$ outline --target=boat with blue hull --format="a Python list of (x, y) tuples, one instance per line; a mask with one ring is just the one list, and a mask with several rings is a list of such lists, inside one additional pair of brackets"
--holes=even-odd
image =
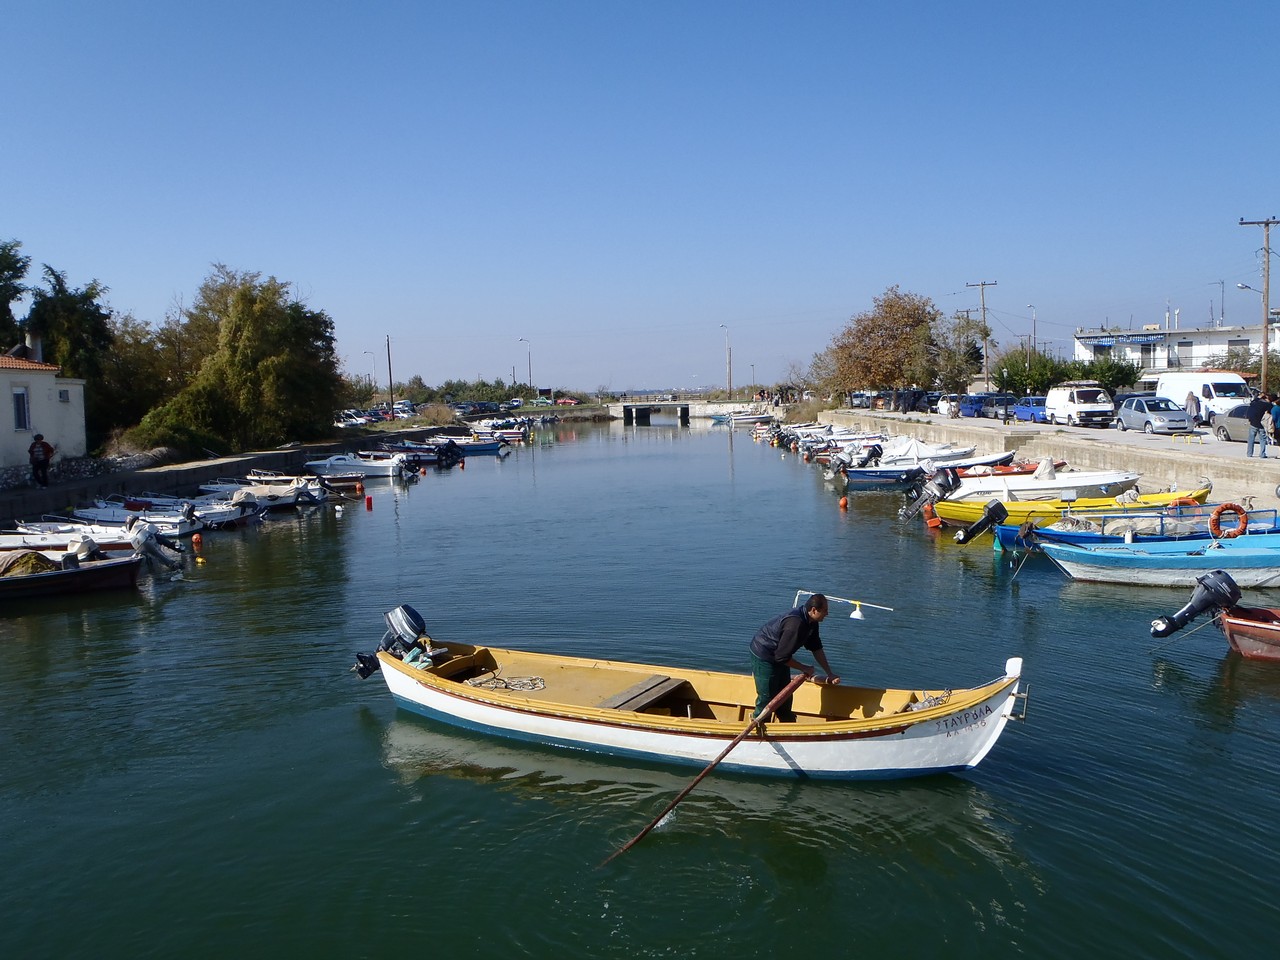
[(1174, 505), (1164, 510), (1123, 513), (1106, 513), (1064, 514), (1060, 519), (1042, 518), (1021, 525), (1001, 524), (992, 527), (995, 549), (1016, 551), (1035, 550), (1045, 541), (1086, 546), (1120, 543), (1142, 544), (1168, 540), (1191, 541), (1233, 538), (1242, 534), (1261, 535), (1280, 533), (1280, 511), (1274, 508), (1249, 510), (1232, 503)]
[(1043, 542), (1040, 549), (1073, 580), (1140, 585), (1187, 587), (1195, 585), (1200, 577), (1216, 570), (1227, 571), (1241, 587), (1263, 587), (1280, 585), (1280, 537), (1262, 534), (1204, 541), (1169, 540), (1137, 544), (1107, 544), (1088, 547), (1065, 543)]

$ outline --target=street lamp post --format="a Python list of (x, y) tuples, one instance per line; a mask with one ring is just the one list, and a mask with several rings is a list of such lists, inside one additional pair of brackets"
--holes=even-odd
[(1032, 335), (1031, 346), (1034, 351), (1036, 348), (1036, 308), (1033, 304), (1029, 304), (1026, 306), (1032, 310)]
[(755, 365), (751, 363), (752, 379), (751, 387), (754, 388), (756, 387), (755, 371)]
[(1280, 219), (1270, 217), (1259, 221), (1247, 221), (1240, 217), (1239, 224), (1243, 226), (1262, 226), (1264, 231), (1263, 262), (1263, 290), (1261, 291), (1263, 304), (1262, 331), (1262, 352), (1260, 372), (1260, 388), (1263, 393), (1268, 389), (1267, 383), (1268, 369), (1270, 308), (1269, 301), (1270, 279), (1270, 244), (1269, 239), (1270, 229), (1273, 225), (1280, 224)]
[(528, 385), (531, 390), (534, 390), (533, 385), (531, 371), (531, 344), (529, 340), (525, 338), (519, 338), (517, 342), (525, 342), (527, 346), (528, 379)]
[(370, 381), (375, 397), (377, 388), (376, 381), (376, 365), (377, 355), (372, 351), (367, 350), (362, 352), (371, 357), (371, 376)]
[(1246, 284), (1236, 283), (1239, 289), (1252, 291), (1261, 295), (1263, 307), (1262, 340), (1262, 351), (1260, 371), (1260, 381), (1259, 388), (1262, 392), (1266, 392), (1269, 345), (1269, 318), (1270, 314), (1269, 301), (1269, 282), (1264, 282), (1264, 289), (1260, 291)]
[(732, 399), (733, 386), (732, 383), (732, 358), (729, 334), (729, 329), (725, 323), (718, 325), (725, 330), (726, 346), (726, 386), (728, 398)]

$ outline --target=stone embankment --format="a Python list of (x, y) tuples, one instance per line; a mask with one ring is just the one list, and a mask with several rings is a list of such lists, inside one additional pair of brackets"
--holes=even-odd
[[(1244, 443), (1218, 440), (1205, 429), (1186, 436), (1145, 435), (1134, 431), (1021, 423), (1005, 424), (997, 420), (967, 418), (953, 419), (932, 415), (842, 410), (825, 412), (819, 419), (852, 429), (911, 435), (928, 442), (951, 442), (963, 446), (976, 445), (978, 454), (1016, 449), (1019, 458), (1036, 459), (1047, 457), (1066, 460), (1071, 468), (1082, 470), (1127, 470), (1141, 473), (1140, 490), (1198, 487), (1205, 478), (1213, 482), (1213, 500), (1237, 500), (1252, 496), (1256, 507), (1274, 506), (1280, 494), (1280, 458), (1246, 458)], [(1280, 449), (1273, 446), (1267, 451), (1280, 457)]]

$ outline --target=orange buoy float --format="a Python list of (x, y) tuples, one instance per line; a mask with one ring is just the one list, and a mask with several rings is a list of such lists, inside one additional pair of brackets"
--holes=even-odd
[(357, 494), (362, 494), (364, 491), (364, 487), (363, 482), (358, 481), (355, 485), (355, 490)]
[(842, 511), (847, 510), (848, 504), (848, 500), (847, 496), (842, 496), (839, 501), (839, 507)]
[[(1219, 505), (1211, 514), (1208, 526), (1211, 533), (1215, 538), (1230, 539), (1237, 537), (1247, 532), (1248, 524), (1248, 518), (1247, 513), (1243, 507), (1237, 504), (1228, 502)], [(1239, 518), (1235, 529), (1224, 532), (1221, 525), (1221, 517), (1228, 512), (1232, 512)]]
[(927, 502), (922, 509), (922, 514), (925, 518), (926, 526), (930, 528), (937, 528), (942, 526), (942, 520), (938, 518), (932, 504)]
[(373, 507), (373, 499), (371, 495), (367, 495), (365, 498), (365, 505), (367, 511), (371, 511)]
[(192, 535), (191, 542), (194, 550), (198, 552), (202, 548), (203, 538), (201, 533), (197, 532)]

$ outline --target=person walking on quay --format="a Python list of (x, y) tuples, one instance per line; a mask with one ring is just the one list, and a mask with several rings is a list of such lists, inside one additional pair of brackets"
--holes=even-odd
[(1193, 426), (1200, 426), (1200, 407), (1199, 400), (1194, 391), (1189, 391), (1186, 398), (1184, 405), (1189, 418)]
[(1260, 458), (1267, 458), (1266, 450), (1269, 440), (1263, 421), (1264, 413), (1269, 417), (1272, 404), (1270, 396), (1262, 392), (1253, 398), (1249, 405), (1247, 413), (1249, 425), (1247, 443), (1246, 456), (1252, 458), (1256, 439), (1260, 443)]
[(1276, 443), (1280, 442), (1280, 394), (1271, 396), (1271, 423), (1270, 436), (1272, 443)]
[[(828, 613), (828, 601), (823, 594), (813, 594), (806, 602), (772, 619), (761, 627), (750, 643), (752, 669), (757, 695), (753, 716), (759, 716), (767, 704), (784, 689), (791, 679), (790, 671), (793, 667), (812, 679), (815, 667), (793, 659), (801, 646), (811, 651), (815, 659), (824, 671), (826, 683), (838, 684), (840, 680), (832, 671), (823, 649), (818, 626)], [(789, 697), (776, 709), (775, 716), (780, 722), (795, 722), (795, 715), (792, 709), (793, 697)]]
[(28, 449), (33, 483), (41, 487), (48, 487), (48, 469), (55, 452), (54, 447), (44, 440), (43, 434), (36, 433)]

